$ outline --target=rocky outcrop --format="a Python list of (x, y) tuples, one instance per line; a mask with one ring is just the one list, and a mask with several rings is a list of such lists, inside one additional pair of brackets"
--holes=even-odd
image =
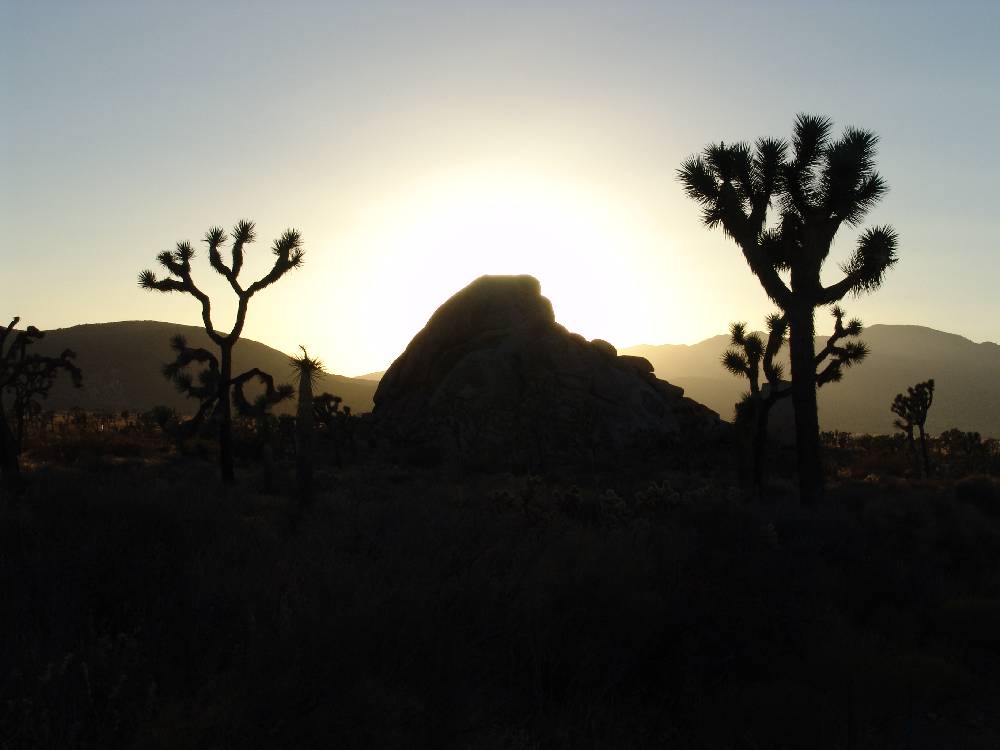
[(418, 453), (426, 460), (495, 467), (536, 466), (561, 462), (610, 461), (641, 444), (708, 434), (721, 428), (717, 413), (683, 396), (683, 390), (655, 377), (650, 363), (642, 357), (620, 356), (612, 345), (602, 340), (589, 341), (556, 323), (550, 301), (541, 295), (540, 283), (531, 276), (482, 276), (443, 304), (386, 372), (374, 396), (373, 422), (389, 444)]

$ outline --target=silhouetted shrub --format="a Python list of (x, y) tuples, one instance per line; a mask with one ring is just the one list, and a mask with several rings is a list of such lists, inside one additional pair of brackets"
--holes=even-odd
[(957, 711), (995, 705), (997, 634), (1000, 522), (953, 498), (950, 487), (928, 481), (891, 494), (876, 484), (842, 483), (808, 513), (791, 504), (747, 505), (728, 482), (675, 471), (555, 476), (472, 475), (457, 479), (395, 466), (347, 467), (329, 484), (316, 474), (316, 502), (303, 512), (244, 483), (228, 503), (217, 502), (219, 479), (211, 464), (186, 461), (141, 467), (57, 468), (34, 478), (20, 507), (0, 508), (0, 585), (9, 617), (0, 619), (0, 747), (83, 748), (514, 747), (843, 748), (852, 726), (860, 747), (905, 746), (907, 728), (933, 714), (942, 746), (973, 747), (1000, 734), (969, 727)]

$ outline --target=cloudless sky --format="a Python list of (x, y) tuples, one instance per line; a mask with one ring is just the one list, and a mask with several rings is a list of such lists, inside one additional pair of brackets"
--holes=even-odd
[[(143, 292), (135, 276), (178, 240), (198, 241), (209, 227), (251, 217), (259, 226), (245, 278), (267, 271), (270, 242), (289, 225), (304, 233), (307, 263), (254, 299), (244, 335), (290, 352), (301, 342), (343, 375), (385, 368), (443, 300), (482, 273), (534, 273), (568, 328), (618, 344), (691, 343), (725, 331), (733, 319), (761, 326), (770, 305), (730, 240), (699, 225), (699, 207), (683, 196), (674, 173), (682, 160), (711, 142), (789, 135), (795, 113), (806, 111), (874, 130), (881, 136), (878, 165), (891, 190), (865, 224), (892, 223), (901, 235), (900, 261), (878, 293), (845, 304), (868, 323), (916, 323), (988, 341), (1000, 339), (996, 174), (1000, 173), (1000, 2), (517, 2), (73, 2), (0, 0), (0, 313), (46, 328), (118, 320), (152, 319), (199, 325), (199, 307), (191, 297)], [(227, 328), (233, 307), (203, 253), (195, 262), (195, 279), (218, 300), (217, 326)], [(843, 228), (826, 279), (854, 246), (857, 231)]]

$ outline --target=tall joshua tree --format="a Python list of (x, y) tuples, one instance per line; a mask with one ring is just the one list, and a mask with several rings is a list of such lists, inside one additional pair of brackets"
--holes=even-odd
[[(840, 266), (843, 276), (828, 287), (821, 282), (821, 273), (835, 236), (841, 225), (856, 226), (885, 193), (888, 187), (875, 169), (876, 134), (849, 126), (838, 140), (831, 139), (832, 121), (821, 116), (799, 115), (795, 122), (791, 150), (783, 139), (761, 138), (754, 143), (714, 144), (684, 162), (677, 174), (688, 196), (704, 205), (703, 220), (710, 229), (719, 226), (740, 246), (744, 257), (763, 289), (788, 320), (800, 497), (808, 505), (822, 493), (823, 479), (819, 452), (819, 428), (816, 395), (817, 381), (814, 320), (815, 308), (836, 303), (850, 292), (856, 295), (879, 288), (886, 272), (897, 260), (897, 234), (889, 225), (870, 228), (861, 233), (852, 256)], [(768, 216), (773, 204), (779, 216)]]
[(296, 418), (296, 471), (297, 489), (300, 502), (304, 504), (310, 502), (312, 495), (313, 464), (315, 425), (313, 386), (320, 375), (324, 373), (322, 362), (310, 358), (305, 348), (300, 346), (303, 356), (289, 358), (294, 372), (298, 375), (298, 400)]
[(219, 426), (220, 466), (223, 481), (227, 483), (234, 481), (232, 436), (232, 412), (231, 393), (234, 383), (232, 371), (232, 351), (243, 330), (249, 303), (255, 294), (266, 288), (303, 263), (304, 253), (299, 232), (293, 229), (286, 230), (271, 246), (275, 260), (270, 272), (244, 288), (238, 278), (243, 265), (245, 248), (255, 240), (255, 225), (245, 220), (237, 223), (232, 232), (231, 262), (227, 265), (222, 256), (222, 247), (231, 239), (221, 227), (213, 227), (205, 235), (210, 266), (228, 281), (237, 297), (237, 309), (235, 323), (228, 335), (217, 331), (212, 320), (210, 299), (193, 281), (191, 273), (191, 261), (195, 256), (195, 250), (188, 241), (178, 242), (174, 251), (162, 251), (156, 258), (169, 275), (159, 280), (151, 269), (139, 273), (139, 284), (143, 289), (167, 293), (180, 292), (192, 295), (201, 305), (203, 323), (208, 336), (219, 347), (218, 373), (213, 386), (215, 391)]
[[(784, 315), (774, 314), (767, 318), (768, 337), (766, 344), (757, 333), (746, 334), (746, 323), (732, 323), (731, 328), (731, 347), (723, 355), (722, 364), (732, 374), (748, 378), (749, 390), (737, 408), (738, 420), (748, 422), (752, 428), (752, 474), (755, 490), (760, 493), (763, 483), (763, 469), (767, 438), (767, 429), (770, 411), (777, 402), (792, 393), (783, 379), (783, 366), (775, 361), (784, 343), (788, 326)], [(869, 352), (867, 345), (859, 341), (842, 341), (861, 335), (863, 323), (855, 318), (844, 324), (845, 312), (837, 305), (832, 311), (834, 319), (834, 331), (815, 360), (817, 387), (843, 379), (843, 370), (863, 360)], [(761, 369), (767, 381), (767, 387), (762, 387), (760, 381)]]
[[(81, 370), (74, 364), (75, 353), (66, 349), (57, 358), (31, 353), (30, 346), (36, 341), (44, 337), (44, 333), (32, 325), (21, 331), (14, 331), (19, 319), (15, 317), (5, 329), (0, 328), (0, 470), (4, 487), (15, 491), (20, 485), (20, 472), (19, 457), (23, 435), (24, 410), (34, 398), (46, 398), (59, 372), (64, 371), (69, 374), (75, 387), (80, 387), (82, 380)], [(13, 395), (13, 407), (16, 426), (16, 436), (8, 423), (2, 396), (5, 391)]]
[[(915, 459), (916, 457), (916, 447), (914, 439), (914, 428), (918, 430), (919, 434), (922, 469), (925, 476), (930, 476), (931, 470), (926, 439), (925, 427), (928, 411), (932, 404), (935, 384), (933, 379), (908, 387), (906, 395), (899, 393), (895, 397), (890, 410), (899, 417), (894, 421), (894, 425), (905, 433)], [(921, 461), (916, 461), (920, 467)]]

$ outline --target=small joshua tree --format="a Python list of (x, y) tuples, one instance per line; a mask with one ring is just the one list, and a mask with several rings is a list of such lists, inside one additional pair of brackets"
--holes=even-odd
[[(22, 445), (25, 411), (36, 398), (46, 398), (59, 372), (64, 371), (69, 374), (75, 387), (80, 387), (82, 380), (81, 370), (72, 362), (76, 355), (70, 350), (64, 350), (57, 358), (31, 353), (30, 346), (36, 341), (44, 337), (44, 333), (33, 326), (18, 332), (14, 330), (20, 318), (15, 317), (5, 329), (0, 329), (0, 471), (3, 477), (3, 484), (7, 489), (16, 490), (20, 485), (20, 472), (19, 457)], [(11, 430), (4, 407), (3, 392), (12, 393), (16, 433)]]
[[(175, 360), (164, 365), (162, 371), (164, 376), (173, 381), (179, 392), (199, 401), (199, 408), (193, 419), (186, 424), (187, 431), (196, 431), (207, 421), (215, 421), (222, 412), (219, 382), (220, 378), (220, 365), (214, 354), (205, 349), (188, 347), (185, 337), (178, 335), (171, 340), (171, 347), (176, 353)], [(293, 396), (295, 390), (289, 385), (275, 386), (273, 376), (255, 367), (230, 379), (232, 391), (232, 401), (241, 416), (258, 421), (262, 420), (273, 406)], [(252, 402), (245, 396), (244, 386), (255, 378), (266, 389)], [(187, 368), (196, 363), (203, 365), (203, 369), (199, 372), (197, 385)]]
[[(899, 418), (894, 421), (894, 425), (905, 433), (915, 460), (920, 467), (922, 459), (922, 469), (925, 476), (930, 476), (931, 468), (928, 452), (925, 429), (925, 424), (928, 412), (932, 404), (935, 384), (933, 379), (908, 387), (906, 394), (900, 393), (896, 395), (890, 409)], [(914, 435), (915, 428), (919, 434), (921, 459), (918, 461)]]
[[(207, 232), (203, 242), (207, 243), (210, 266), (229, 282), (238, 299), (236, 318), (233, 328), (228, 334), (219, 333), (212, 322), (210, 298), (194, 283), (191, 273), (191, 261), (195, 256), (195, 250), (189, 242), (178, 242), (174, 251), (162, 251), (156, 258), (169, 275), (159, 280), (153, 271), (145, 270), (139, 274), (139, 284), (143, 289), (167, 293), (178, 292), (190, 294), (200, 303), (204, 327), (210, 339), (218, 346), (220, 356), (215, 362), (212, 380), (202, 382), (199, 389), (213, 388), (219, 427), (220, 467), (223, 481), (227, 483), (234, 481), (232, 434), (232, 415), (231, 392), (235, 382), (232, 372), (232, 351), (243, 330), (249, 303), (255, 294), (269, 286), (303, 263), (304, 255), (299, 232), (290, 228), (273, 243), (272, 250), (275, 259), (271, 271), (245, 288), (238, 279), (243, 264), (245, 247), (255, 240), (255, 226), (251, 221), (238, 222), (232, 231), (231, 262), (228, 266), (222, 257), (221, 249), (230, 238), (221, 227), (214, 227)], [(199, 350), (198, 360), (213, 367), (200, 353), (207, 350)]]
[(315, 419), (314, 410), (313, 386), (320, 375), (324, 373), (323, 365), (319, 360), (311, 359), (305, 348), (300, 346), (303, 356), (290, 358), (290, 363), (298, 378), (298, 400), (296, 416), (296, 470), (297, 490), (301, 504), (306, 504), (312, 499)]
[[(831, 140), (832, 121), (822, 117), (798, 115), (790, 155), (787, 141), (762, 137), (756, 143), (714, 144), (684, 162), (677, 173), (687, 195), (704, 206), (703, 221), (710, 229), (719, 226), (740, 246), (743, 256), (766, 293), (787, 318), (788, 326), (800, 496), (805, 505), (821, 495), (823, 487), (816, 388), (819, 384), (815, 364), (814, 309), (835, 303), (849, 293), (856, 295), (877, 289), (896, 260), (897, 235), (890, 226), (872, 227), (861, 233), (854, 253), (841, 267), (843, 278), (825, 287), (820, 276), (836, 235), (841, 226), (857, 226), (888, 189), (875, 167), (876, 135), (869, 131), (848, 127), (839, 139)], [(771, 204), (777, 204), (778, 222), (767, 222)]]
[[(731, 347), (723, 355), (722, 364), (732, 374), (748, 378), (749, 390), (737, 408), (737, 421), (752, 425), (752, 474), (754, 487), (759, 495), (763, 484), (763, 468), (766, 449), (768, 423), (770, 410), (778, 401), (792, 393), (783, 379), (783, 367), (774, 361), (784, 343), (788, 327), (785, 315), (773, 314), (767, 318), (768, 337), (766, 344), (757, 333), (746, 334), (746, 323), (732, 323), (731, 328)], [(832, 309), (834, 329), (825, 346), (815, 358), (817, 388), (842, 379), (844, 370), (863, 360), (869, 352), (867, 345), (860, 341), (842, 341), (846, 338), (856, 338), (863, 330), (863, 323), (855, 318), (844, 324), (845, 313), (838, 305)], [(759, 382), (762, 369), (767, 382), (765, 387)]]
[(355, 448), (354, 437), (359, 417), (353, 415), (350, 406), (343, 405), (341, 397), (328, 393), (323, 393), (314, 398), (314, 412), (315, 420), (322, 426), (326, 436), (333, 446), (334, 459), (337, 465), (342, 465), (345, 453), (354, 454)]
[[(791, 393), (782, 380), (782, 365), (773, 361), (784, 342), (788, 324), (783, 315), (774, 314), (767, 318), (768, 338), (766, 344), (757, 333), (746, 334), (746, 323), (733, 323), (730, 328), (730, 337), (731, 348), (724, 353), (721, 364), (734, 375), (746, 377), (749, 384), (749, 390), (737, 406), (737, 422), (749, 426), (751, 430), (752, 480), (755, 491), (759, 494), (763, 485), (763, 469), (766, 447), (769, 412), (778, 401)], [(762, 368), (767, 381), (765, 389), (761, 387), (760, 378)]]

